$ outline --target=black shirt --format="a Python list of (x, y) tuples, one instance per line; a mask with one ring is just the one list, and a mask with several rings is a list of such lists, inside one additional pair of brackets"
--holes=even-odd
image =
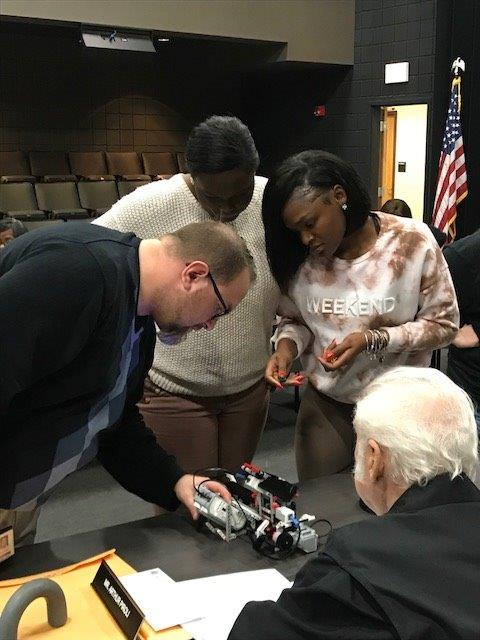
[[(474, 331), (480, 338), (480, 229), (473, 234), (446, 246), (443, 251), (451, 273), (457, 296), (460, 313), (460, 326), (467, 324), (472, 325)], [(475, 402), (480, 406), (480, 347), (460, 349), (453, 345), (449, 347), (447, 375), (457, 384), (467, 391)]]
[(277, 602), (250, 602), (243, 608), (230, 634), (229, 640), (354, 640), (478, 640), (480, 636), (480, 492), (468, 478), (461, 476), (451, 481), (447, 474), (435, 478), (424, 487), (415, 486), (406, 491), (392, 507), (388, 514), (343, 527), (333, 533), (323, 553), (305, 565), (297, 575), (293, 587), (284, 591)]
[(143, 382), (152, 362), (156, 328), (151, 317), (136, 315), (139, 284), (138, 238), (131, 234), (124, 234), (95, 225), (69, 222), (57, 226), (30, 232), (16, 239), (0, 252), (0, 333), (2, 337), (0, 356), (0, 508), (15, 508), (32, 504), (41, 499), (64, 477), (97, 456), (108, 471), (127, 489), (145, 499), (171, 509), (179, 505), (172, 487), (183, 473), (173, 457), (158, 446), (152, 433), (144, 424), (136, 405), (142, 394)]

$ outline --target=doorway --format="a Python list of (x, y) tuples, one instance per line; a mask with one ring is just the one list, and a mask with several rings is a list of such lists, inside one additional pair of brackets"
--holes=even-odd
[(413, 104), (411, 105), (393, 105), (380, 107), (380, 136), (378, 204), (379, 209), (388, 200), (394, 198), (404, 200), (409, 206), (415, 219), (423, 220), (424, 208), (426, 142), (428, 104)]

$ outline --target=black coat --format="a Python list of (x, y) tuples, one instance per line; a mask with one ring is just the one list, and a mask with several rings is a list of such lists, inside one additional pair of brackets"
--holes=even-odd
[[(460, 326), (470, 324), (477, 335), (480, 336), (480, 229), (473, 234), (457, 241), (445, 247), (443, 252), (449, 267), (456, 293), (460, 312)], [(480, 347), (464, 348), (457, 348), (452, 344), (449, 348), (447, 374), (455, 383), (467, 391), (476, 404), (480, 404)]]
[(335, 531), (322, 554), (306, 564), (298, 574), (292, 588), (284, 591), (277, 602), (254, 602), (246, 604), (232, 630), (228, 640), (244, 640), (254, 638), (263, 640), (480, 640), (480, 492), (468, 478), (462, 476), (452, 481), (445, 475), (434, 479), (425, 487), (412, 487), (397, 501), (386, 515), (346, 526)]
[(108, 472), (128, 490), (149, 501), (171, 510), (179, 505), (173, 488), (183, 472), (174, 459), (158, 445), (151, 430), (147, 428), (136, 405), (143, 393), (143, 382), (152, 363), (155, 341), (155, 326), (151, 316), (137, 316), (137, 297), (140, 285), (139, 238), (95, 225), (70, 222), (29, 232), (16, 239), (0, 252), (0, 333), (3, 337), (0, 349), (0, 508), (13, 509), (35, 500), (41, 501), (60, 480), (97, 456)]

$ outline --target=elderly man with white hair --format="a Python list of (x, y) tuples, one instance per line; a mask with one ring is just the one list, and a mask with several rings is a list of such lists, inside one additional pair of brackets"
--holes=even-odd
[(466, 393), (436, 369), (399, 367), (386, 372), (369, 385), (357, 404), (354, 424), (357, 437), (355, 456), (355, 486), (360, 497), (379, 516), (340, 528), (333, 533), (322, 554), (305, 565), (297, 575), (293, 587), (284, 591), (277, 602), (251, 602), (244, 607), (230, 634), (229, 640), (242, 640), (255, 637), (264, 640), (470, 640), (480, 637), (480, 492), (472, 482), (478, 462), (478, 439), (472, 403)]

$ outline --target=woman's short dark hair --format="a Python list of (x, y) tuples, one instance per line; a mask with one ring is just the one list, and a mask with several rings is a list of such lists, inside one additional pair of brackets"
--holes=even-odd
[(262, 206), (262, 212), (265, 230), (267, 256), (274, 277), (283, 292), (287, 292), (289, 283), (308, 254), (308, 247), (303, 245), (298, 235), (286, 227), (282, 215), (285, 206), (296, 188), (302, 186), (313, 187), (322, 192), (339, 185), (345, 190), (347, 198), (346, 223), (346, 236), (363, 226), (370, 213), (371, 205), (370, 198), (360, 178), (352, 166), (333, 154), (319, 150), (308, 150), (287, 158), (277, 169), (266, 185)]
[(11, 229), (14, 239), (21, 235), (27, 232), (28, 230), (22, 222), (14, 218), (8, 217), (0, 219), (0, 233)]
[(408, 218), (412, 218), (412, 214), (411, 210), (409, 206), (404, 200), (400, 199), (390, 199), (384, 203), (380, 210), (383, 212), (401, 217)]
[(195, 175), (200, 173), (209, 174), (220, 173), (238, 168), (243, 170), (247, 173), (255, 173), (259, 164), (259, 156), (250, 132), (247, 126), (236, 117), (222, 116), (212, 116), (196, 126), (191, 132), (187, 141), (186, 154), (186, 161), (190, 174)]

